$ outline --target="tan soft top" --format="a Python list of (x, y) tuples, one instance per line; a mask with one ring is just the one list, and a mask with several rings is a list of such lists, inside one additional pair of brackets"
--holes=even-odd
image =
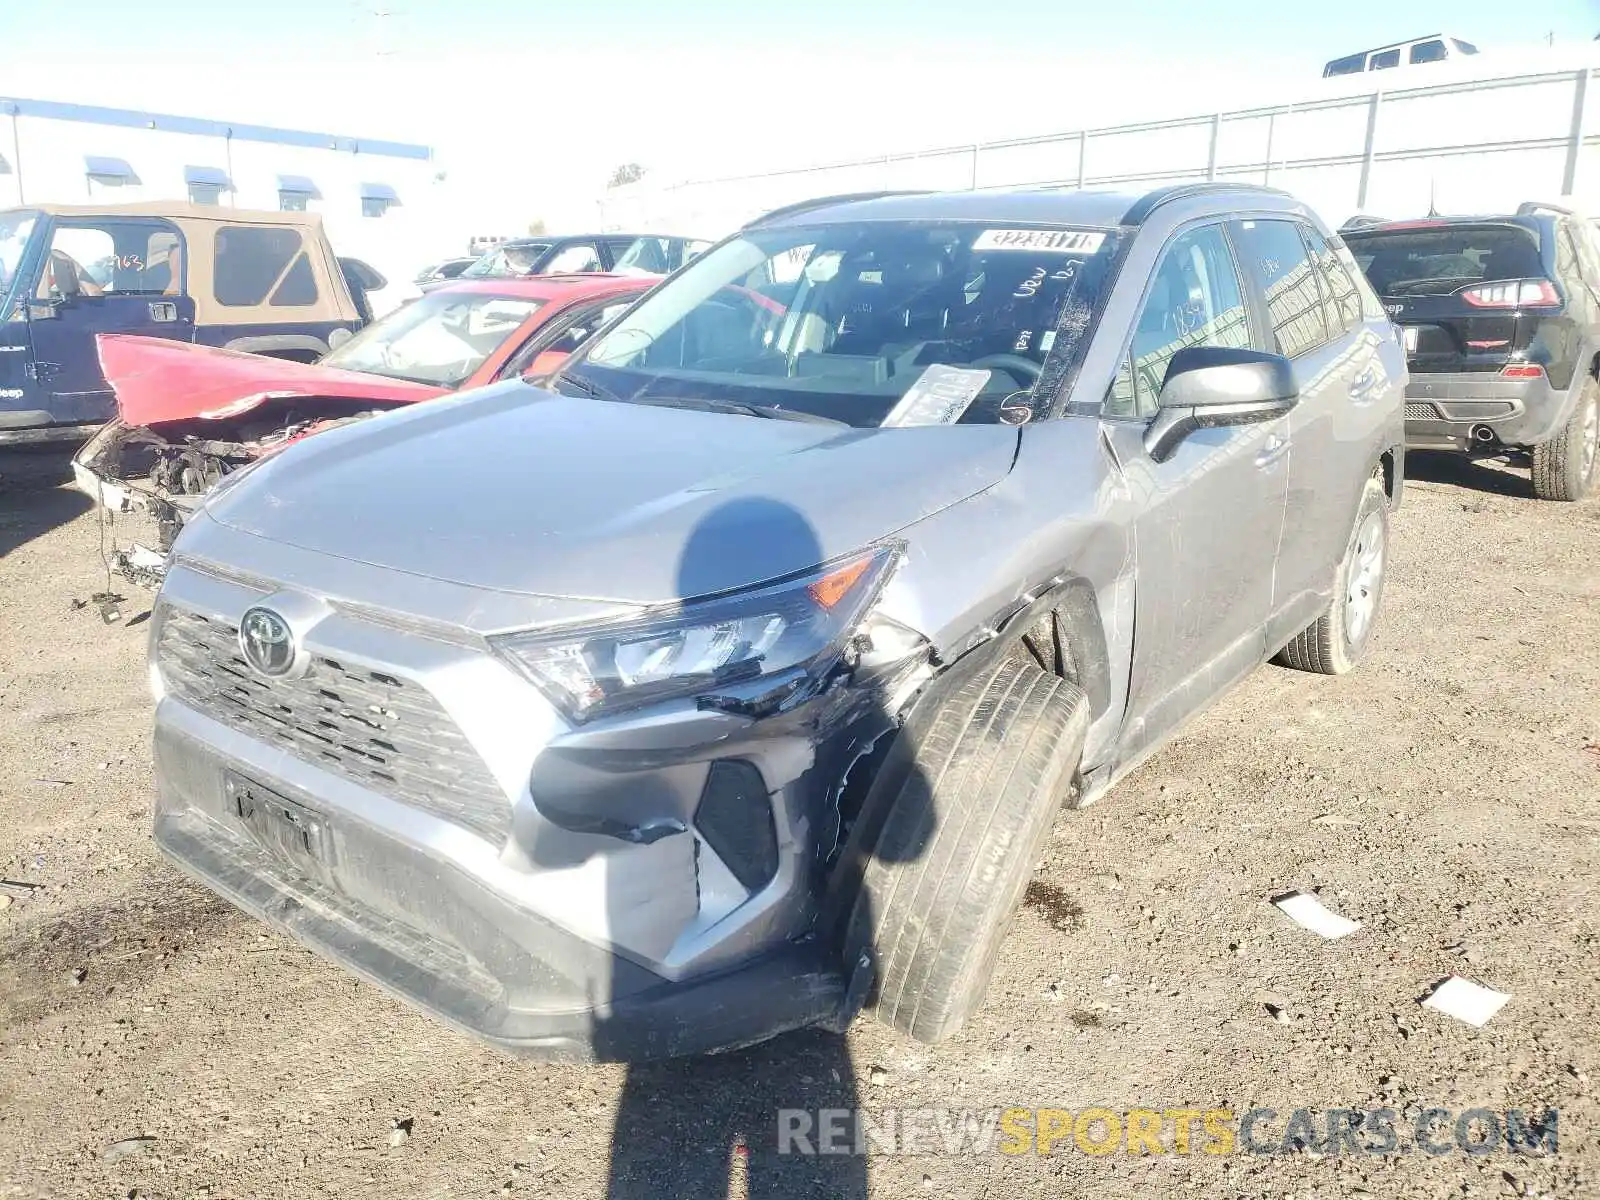
[(189, 202), (156, 200), (113, 204), (29, 204), (14, 206), (13, 210), (36, 211), (49, 215), (80, 218), (134, 216), (160, 217), (177, 222), (195, 221), (285, 225), (302, 227), (321, 226), (321, 217), (315, 212), (289, 212), (194, 204)]
[[(34, 211), (53, 217), (84, 219), (134, 217), (160, 218), (180, 228), (187, 246), (187, 291), (195, 303), (197, 325), (294, 324), (360, 320), (360, 314), (349, 292), (341, 267), (323, 231), (321, 216), (315, 213), (244, 209), (175, 201), (146, 201), (116, 204), (52, 204), (24, 205), (7, 211)], [(217, 302), (213, 285), (215, 232), (217, 226), (275, 226), (299, 229), (317, 281), (318, 299), (314, 305), (285, 307), (263, 303), (251, 306), (223, 306)], [(283, 275), (293, 266), (287, 263)]]

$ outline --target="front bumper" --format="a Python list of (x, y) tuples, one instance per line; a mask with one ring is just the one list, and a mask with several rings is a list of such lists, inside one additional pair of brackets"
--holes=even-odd
[[(649, 710), (571, 730), (520, 675), (477, 648), (403, 634), (337, 609), (320, 618), (304, 640), (317, 659), (307, 687), (289, 691), (228, 659), (229, 621), (265, 597), (258, 588), (191, 569), (181, 562), (168, 576), (152, 631), (156, 687), (156, 842), (179, 866), (236, 904), (448, 1023), (505, 1049), (528, 1054), (612, 1059), (672, 1056), (729, 1048), (842, 1016), (845, 990), (825, 945), (810, 940), (818, 853), (836, 834), (826, 821), (842, 765), (859, 752), (872, 709), (855, 689), (837, 689), (784, 716), (759, 719), (719, 712)], [(716, 763), (739, 762), (759, 785), (735, 809), (770, 814), (769, 862), (753, 876), (737, 831), (707, 815)], [(317, 837), (288, 853), (239, 802), (240, 783), (316, 823)], [(399, 724), (370, 733), (380, 711)], [(438, 759), (418, 775), (417, 755)], [(208, 627), (223, 631), (203, 647)]]
[(1481, 425), (1494, 432), (1494, 442), (1506, 446), (1530, 446), (1549, 440), (1568, 418), (1569, 392), (1553, 388), (1546, 376), (1533, 379), (1506, 379), (1491, 373), (1412, 373), (1405, 392), (1405, 427), (1407, 448), (1461, 450), (1477, 445), (1472, 432)]
[[(204, 498), (197, 496), (164, 496), (146, 482), (113, 478), (106, 473), (105, 466), (124, 427), (115, 420), (103, 426), (76, 452), (71, 463), (75, 486), (110, 516), (114, 544), (107, 555), (110, 567), (129, 582), (148, 587), (158, 587), (165, 573), (171, 543), (191, 512)], [(126, 531), (134, 540), (124, 547), (118, 536)]]
[(204, 803), (225, 794), (221, 763), (170, 729), (157, 737), (157, 764), (162, 784), (155, 824), (156, 844), (177, 866), (245, 911), (447, 1024), (507, 1051), (534, 1057), (628, 1061), (705, 1053), (757, 1042), (787, 1030), (839, 1021), (844, 1008), (845, 985), (817, 947), (789, 945), (735, 967), (677, 983), (666, 981), (620, 957), (586, 943), (484, 888), (481, 883), (373, 830), (351, 825), (340, 831), (340, 850), (347, 859), (330, 885), (294, 869), (252, 840), (228, 814)]

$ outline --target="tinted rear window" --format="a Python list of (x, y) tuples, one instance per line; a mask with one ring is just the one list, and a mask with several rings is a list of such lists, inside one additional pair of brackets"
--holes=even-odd
[(1489, 281), (1538, 277), (1544, 275), (1537, 239), (1532, 230), (1510, 225), (1455, 226), (1351, 232), (1345, 235), (1346, 243), (1375, 290), (1381, 295), (1449, 294), (1472, 284)]
[(218, 229), (215, 241), (215, 273), (213, 289), (216, 300), (224, 306), (253, 306), (263, 302), (283, 277), (301, 249), (301, 234), (293, 228), (231, 226)]

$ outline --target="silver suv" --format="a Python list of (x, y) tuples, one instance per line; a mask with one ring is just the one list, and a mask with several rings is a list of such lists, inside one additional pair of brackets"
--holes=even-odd
[(1058, 811), (1093, 801), (1197, 713), (1264, 660), (1331, 674), (1349, 670), (1368, 647), (1384, 581), (1389, 513), (1402, 489), (1405, 358), (1393, 328), (1338, 238), (1284, 193), (1197, 184), (1141, 196), (1047, 191), (831, 198), (769, 214), (708, 251), (635, 304), (542, 388), (515, 381), (322, 434), (224, 480), (180, 537), (152, 624), (158, 843), (178, 864), (237, 904), (458, 1027), (515, 1051), (635, 1058), (724, 1049), (812, 1023), (839, 1027), (864, 1007), (919, 1040), (947, 1037), (981, 1001), (1003, 933)]

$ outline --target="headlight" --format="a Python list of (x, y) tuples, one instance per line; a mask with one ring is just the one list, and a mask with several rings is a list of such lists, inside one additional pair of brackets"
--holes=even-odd
[(530, 679), (573, 722), (582, 722), (602, 713), (796, 670), (819, 676), (832, 667), (883, 584), (897, 552), (883, 547), (832, 562), (803, 576), (647, 614), (626, 621), (509, 635), (493, 639), (494, 648)]

